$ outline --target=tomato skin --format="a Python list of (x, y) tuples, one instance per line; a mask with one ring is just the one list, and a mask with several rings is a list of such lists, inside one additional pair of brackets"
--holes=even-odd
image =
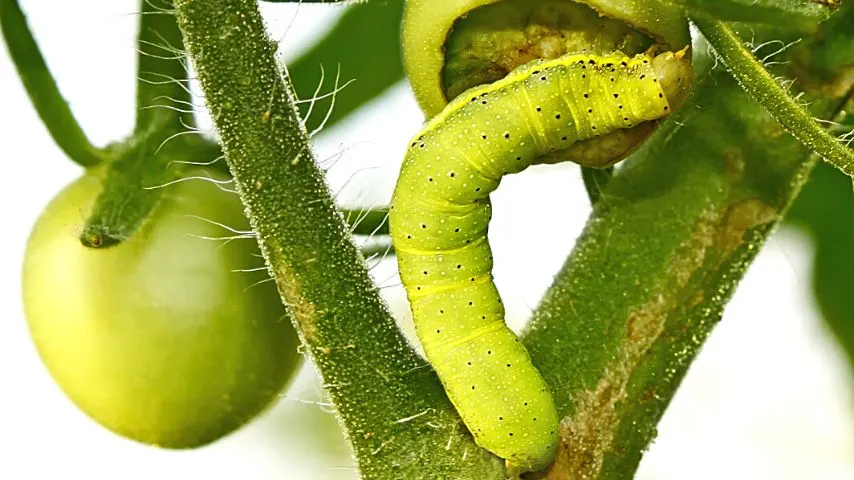
[(85, 218), (102, 186), (97, 174), (87, 174), (72, 183), (51, 201), (34, 228), (27, 247), (23, 279), (24, 303), (29, 330), (42, 360), (59, 386), (83, 411), (110, 430), (140, 442), (170, 448), (191, 448), (217, 440), (252, 419), (277, 397), (301, 364), (297, 338), (272, 281), (255, 284), (267, 277), (266, 271), (236, 272), (264, 265), (255, 240), (243, 239), (226, 242), (197, 238), (235, 235), (203, 218), (239, 230), (250, 230), (238, 198), (208, 182), (192, 179), (171, 186), (152, 216), (132, 238), (106, 249), (86, 249), (78, 239)]

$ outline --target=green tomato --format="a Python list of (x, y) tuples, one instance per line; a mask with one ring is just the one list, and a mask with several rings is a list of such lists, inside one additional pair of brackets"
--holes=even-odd
[(37, 223), (28, 244), (23, 281), (25, 311), (32, 337), (44, 364), (60, 387), (83, 411), (110, 430), (140, 442), (171, 448), (193, 448), (216, 440), (251, 420), (277, 397), (301, 364), (297, 338), (272, 281), (266, 281), (267, 271), (239, 271), (264, 265), (254, 239), (240, 239), (227, 242), (199, 238), (235, 235), (211, 221), (239, 230), (249, 230), (238, 196), (222, 191), (207, 181), (191, 180), (172, 185), (152, 217), (133, 237), (116, 246), (103, 249), (85, 248), (78, 238), (85, 217), (101, 188), (101, 180), (92, 172), (73, 182), (51, 202)]

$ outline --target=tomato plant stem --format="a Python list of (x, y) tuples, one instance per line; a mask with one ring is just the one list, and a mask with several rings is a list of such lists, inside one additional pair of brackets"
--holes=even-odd
[[(562, 420), (561, 427), (564, 441), (554, 467), (545, 478), (633, 478), (642, 454), (656, 434), (657, 425), (693, 359), (723, 314), (724, 307), (747, 269), (808, 178), (817, 158), (743, 91), (726, 71), (700, 72), (691, 100), (621, 168), (607, 185), (573, 251), (537, 309), (523, 340), (533, 360), (552, 388)], [(832, 120), (848, 100), (853, 80), (842, 71), (830, 78), (815, 75), (811, 65), (800, 65), (799, 88), (821, 94), (811, 98), (811, 115)], [(846, 28), (800, 44), (787, 58), (825, 58), (823, 38), (846, 34)], [(704, 48), (694, 52), (697, 65), (711, 65)], [(778, 73), (793, 76), (782, 64)]]
[(174, 133), (194, 126), (192, 97), (188, 85), (185, 53), (183, 49), (181, 33), (174, 18), (172, 0), (143, 0), (141, 4), (140, 21), (138, 39), (137, 90), (137, 109), (136, 132), (144, 131), (155, 123), (166, 123)]
[(465, 430), (431, 369), (412, 351), (387, 310), (356, 249), (309, 146), (307, 134), (296, 111), (291, 84), (276, 64), (276, 45), (267, 35), (255, 0), (177, 0), (176, 9), (186, 48), (195, 66), (210, 111), (221, 139), (235, 183), (283, 300), (290, 309), (303, 341), (315, 360), (353, 448), (363, 479), (409, 478), (504, 478), (502, 462), (477, 447)]
[(595, 205), (599, 199), (603, 190), (611, 180), (614, 174), (614, 168), (610, 167), (603, 169), (592, 168), (582, 166), (581, 169), (582, 178), (590, 200), (591, 204)]
[(104, 161), (108, 156), (106, 152), (93, 146), (74, 117), (68, 104), (62, 96), (29, 29), (25, 16), (16, 0), (0, 0), (0, 28), (14, 65), (32, 103), (50, 134), (62, 151), (73, 161), (84, 167), (92, 167)]
[[(193, 106), (187, 84), (188, 78), (186, 60), (182, 47), (182, 37), (175, 18), (171, 0), (140, 0), (141, 7), (138, 47), (139, 52), (137, 104), (138, 110), (135, 130), (127, 140), (114, 147), (115, 160), (108, 165), (103, 175), (103, 190), (97, 198), (80, 237), (83, 245), (94, 248), (109, 247), (130, 238), (151, 215), (153, 210), (176, 181), (206, 181), (206, 178), (182, 179), (189, 161), (210, 162), (220, 155), (219, 147), (193, 130)], [(229, 183), (218, 183), (223, 189), (230, 190)], [(219, 167), (212, 165), (211, 170), (223, 169), (221, 161)]]
[(709, 42), (728, 69), (748, 95), (763, 106), (784, 128), (812, 151), (829, 163), (849, 176), (854, 176), (854, 151), (846, 147), (817, 123), (813, 117), (792, 98), (786, 92), (777, 80), (764, 67), (732, 29), (723, 22), (698, 15), (692, 20)]

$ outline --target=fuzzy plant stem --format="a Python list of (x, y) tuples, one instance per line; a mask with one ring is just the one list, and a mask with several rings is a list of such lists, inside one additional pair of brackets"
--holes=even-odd
[(309, 147), (307, 135), (295, 108), (290, 82), (281, 73), (275, 57), (277, 45), (267, 36), (255, 0), (179, 0), (174, 3), (188, 54), (193, 61), (238, 190), (284, 303), (290, 308), (299, 334), (315, 361), (350, 442), (363, 479), (414, 478), (504, 478), (501, 462), (476, 446), (460, 422), (431, 369), (411, 350), (381, 299), (349, 235), (348, 228), (333, 199)]
[(186, 135), (193, 126), (191, 97), (187, 85), (187, 71), (181, 47), (182, 38), (173, 13), (171, 0), (140, 0), (138, 47), (137, 120), (135, 130), (129, 138), (113, 147), (113, 153), (116, 159), (108, 165), (103, 175), (103, 190), (98, 197), (80, 235), (81, 244), (91, 248), (104, 248), (116, 245), (134, 235), (149, 217), (171, 184), (181, 178), (184, 164), (172, 162), (185, 159), (192, 150), (212, 152), (211, 143), (197, 135)]
[[(815, 162), (808, 149), (790, 135), (724, 71), (700, 75), (691, 101), (615, 174), (594, 206), (593, 214), (572, 253), (535, 312), (523, 341), (552, 390), (561, 418), (561, 447), (554, 466), (542, 476), (549, 479), (598, 479), (633, 478), (642, 454), (656, 434), (656, 427), (693, 359), (721, 316), (740, 279), (799, 192)], [(813, 114), (826, 120), (834, 117), (848, 97), (811, 98)], [(826, 91), (805, 76), (800, 81), (815, 91)], [(842, 73), (834, 81), (854, 83)]]
[(181, 33), (177, 26), (172, 9), (171, 0), (143, 0), (141, 3), (140, 24), (138, 36), (137, 77), (137, 105), (136, 128), (137, 132), (146, 130), (153, 124), (165, 124), (162, 128), (167, 128), (175, 132), (194, 125), (192, 98), (188, 83), (185, 55), (183, 49)]
[(728, 25), (718, 20), (698, 16), (692, 19), (709, 42), (728, 69), (748, 95), (763, 106), (784, 128), (808, 148), (829, 163), (849, 176), (854, 178), (854, 151), (846, 147), (817, 123), (814, 118), (791, 97), (780, 84), (764, 67), (749, 50), (745, 44)]

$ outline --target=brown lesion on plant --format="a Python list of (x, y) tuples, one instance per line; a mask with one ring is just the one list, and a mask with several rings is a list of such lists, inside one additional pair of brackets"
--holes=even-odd
[(727, 209), (718, 231), (718, 251), (721, 256), (727, 258), (745, 244), (745, 235), (750, 229), (779, 220), (779, 211), (758, 198), (749, 198), (733, 204)]
[(821, 5), (829, 7), (832, 9), (837, 9), (841, 4), (841, 0), (812, 0), (813, 2), (818, 4)]
[(708, 212), (697, 220), (690, 238), (675, 255), (659, 286), (646, 303), (633, 310), (627, 315), (622, 343), (613, 360), (606, 366), (596, 388), (574, 394), (574, 414), (563, 419), (561, 423), (561, 446), (554, 465), (538, 478), (561, 479), (598, 479), (606, 457), (613, 449), (622, 418), (618, 408), (620, 404), (630, 401), (628, 387), (637, 368), (644, 360), (650, 349), (666, 332), (670, 315), (684, 306), (684, 302), (695, 303), (702, 302), (706, 295), (692, 280), (708, 271), (718, 269), (740, 248), (745, 247), (749, 230), (778, 220), (779, 216), (776, 209), (756, 197), (730, 203), (724, 208)]
[(317, 323), (319, 315), (315, 304), (309, 300), (303, 295), (301, 283), (291, 267), (287, 262), (283, 261), (275, 265), (275, 279), (280, 295), (299, 325), (299, 330), (304, 342), (309, 345), (316, 345), (318, 341), (318, 332)]
[(724, 166), (727, 179), (733, 184), (740, 182), (743, 179), (745, 171), (745, 164), (743, 152), (740, 148), (733, 148), (728, 150), (724, 154)]

